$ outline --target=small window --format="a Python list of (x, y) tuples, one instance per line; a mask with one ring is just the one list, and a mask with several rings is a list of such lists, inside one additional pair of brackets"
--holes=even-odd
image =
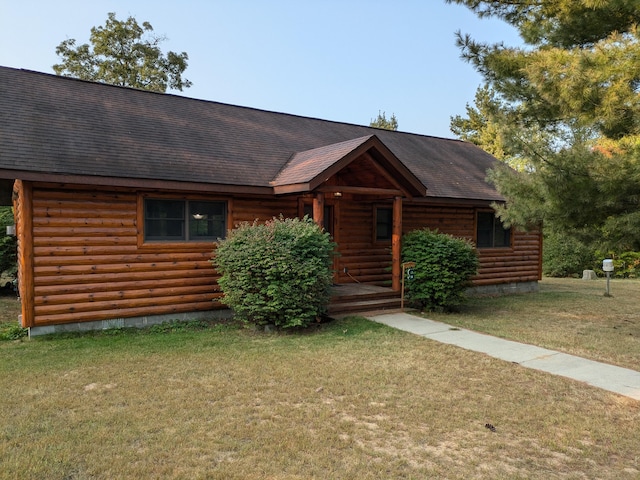
[(145, 199), (144, 206), (144, 237), (146, 241), (214, 241), (225, 236), (226, 228), (226, 202), (191, 201), (168, 199)]
[(477, 217), (477, 236), (476, 243), (478, 248), (502, 248), (511, 246), (511, 228), (504, 228), (502, 222), (497, 218), (493, 212), (478, 212)]
[(392, 239), (393, 223), (393, 212), (392, 208), (382, 207), (378, 207), (375, 209), (376, 223), (376, 241), (386, 241)]

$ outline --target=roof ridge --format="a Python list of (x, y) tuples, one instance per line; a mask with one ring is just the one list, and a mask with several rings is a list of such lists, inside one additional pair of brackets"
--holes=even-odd
[(185, 92), (176, 93), (172, 92), (157, 92), (129, 86), (124, 86), (60, 75), (23, 68), (18, 68), (3, 66), (0, 65), (0, 69), (4, 69), (17, 71), (56, 78), (61, 80), (74, 81), (87, 84), (126, 90), (137, 92), (177, 98), (184, 100), (189, 100), (197, 102), (201, 102), (265, 113), (284, 116), (292, 118), (298, 118), (323, 122), (339, 125), (346, 125), (364, 128), (387, 134), (391, 134), (408, 135), (454, 142), (470, 143), (460, 139), (442, 137), (414, 132), (392, 130), (361, 124), (338, 120), (327, 119), (318, 117), (279, 111), (265, 108), (260, 108), (208, 99), (193, 97), (184, 94)]

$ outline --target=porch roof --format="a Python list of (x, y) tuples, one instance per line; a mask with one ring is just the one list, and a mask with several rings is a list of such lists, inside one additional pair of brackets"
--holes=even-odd
[(358, 138), (296, 153), (292, 157), (271, 183), (276, 194), (281, 193), (307, 192), (315, 189), (329, 178), (365, 152), (369, 152), (383, 164), (382, 166), (396, 182), (403, 195), (408, 196), (425, 196), (427, 192), (426, 188), (416, 176), (373, 134)]

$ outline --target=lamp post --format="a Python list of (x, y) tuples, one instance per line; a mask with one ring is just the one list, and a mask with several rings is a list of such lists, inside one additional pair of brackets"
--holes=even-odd
[(605, 259), (604, 261), (603, 259), (603, 270), (606, 274), (607, 278), (607, 288), (605, 294), (606, 297), (611, 297), (610, 290), (610, 275), (613, 270), (614, 272), (613, 260), (609, 259)]

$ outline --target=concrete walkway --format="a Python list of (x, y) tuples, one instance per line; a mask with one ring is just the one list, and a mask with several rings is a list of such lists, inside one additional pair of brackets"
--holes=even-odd
[(492, 357), (515, 363), (522, 366), (577, 380), (602, 389), (635, 399), (640, 401), (640, 372), (594, 361), (547, 349), (494, 337), (488, 335), (454, 327), (443, 323), (425, 319), (405, 313), (390, 313), (367, 316), (370, 320), (412, 333), (440, 342), (457, 346), (469, 350), (484, 353)]

